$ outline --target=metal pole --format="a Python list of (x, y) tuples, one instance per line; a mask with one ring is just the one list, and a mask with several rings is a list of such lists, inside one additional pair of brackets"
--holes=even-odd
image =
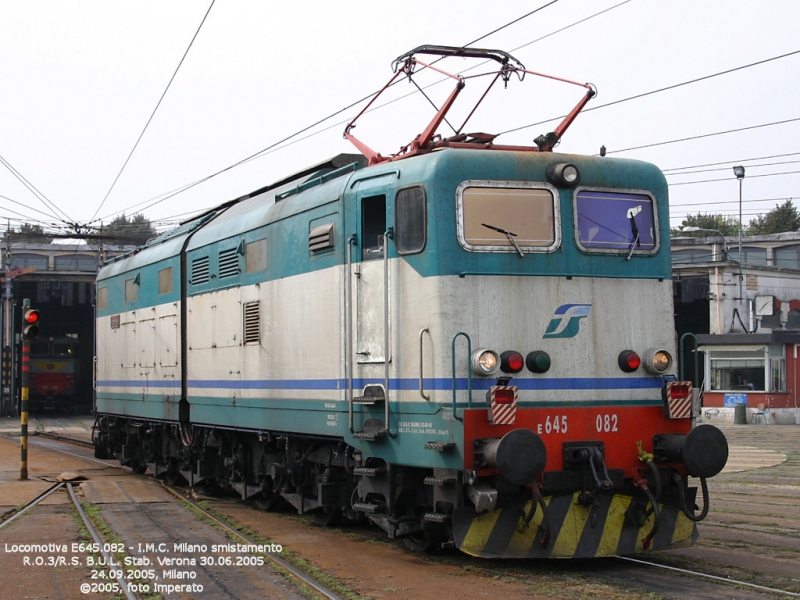
[(742, 252), (742, 189), (743, 176), (738, 178), (739, 184), (739, 232), (738, 247), (739, 269), (739, 298), (740, 304), (744, 302), (743, 293), (743, 286), (742, 261), (743, 259)]
[[(20, 474), (20, 480), (28, 480), (27, 458), (28, 442), (28, 410), (29, 378), (29, 362), (30, 348), (29, 341), (23, 338), (21, 344), (22, 344), (21, 355), (21, 405), (20, 409), (21, 417), (21, 428), (20, 449), (21, 453)], [(23, 313), (30, 305), (30, 299), (23, 299)]]

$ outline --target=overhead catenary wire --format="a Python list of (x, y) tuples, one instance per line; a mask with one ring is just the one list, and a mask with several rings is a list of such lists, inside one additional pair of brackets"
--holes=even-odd
[(129, 162), (139, 144), (148, 128), (177, 75), (196, 39), (216, 1), (212, 0), (196, 31), (177, 66), (165, 89), (152, 112), (139, 136), (108, 191), (90, 220), (92, 223), (108, 198)]
[(57, 219), (61, 220), (61, 219), (56, 212), (60, 213), (67, 220), (63, 222), (69, 222), (70, 218), (60, 209), (53, 203), (21, 174), (14, 166), (2, 156), (0, 156), (0, 161), (12, 174), (18, 180), (33, 194), (49, 209), (52, 211), (52, 215)]
[[(147, 201), (133, 206), (142, 206), (141, 210), (146, 210), (208, 180), (265, 154), (271, 151), (362, 102), (372, 96), (371, 94), (347, 106), (252, 155), (208, 176), (174, 190), (144, 206)], [(653, 90), (585, 109), (584, 112), (592, 111), (660, 93), (764, 64), (799, 54), (800, 50), (791, 52), (768, 58), (697, 78)], [(800, 119), (796, 118), (782, 121), (757, 125), (736, 129), (656, 143), (654, 145), (664, 145), (668, 143), (675, 143), (752, 129), (793, 122)], [(498, 135), (510, 133), (556, 120), (564, 116), (548, 119), (505, 131)], [(649, 147), (650, 145), (646, 145), (633, 148), (607, 151), (607, 154), (622, 152)], [(610, 8), (615, 8), (621, 4)]]
[(665, 173), (672, 171), (678, 171), (686, 169), (693, 169), (697, 168), (721, 165), (725, 165), (729, 168), (731, 164), (736, 164), (758, 160), (765, 160), (769, 159), (800, 155), (800, 152), (794, 152), (790, 153), (786, 153), (774, 155), (746, 158), (740, 158), (732, 160), (723, 161), (679, 167), (665, 168), (661, 171)]
[[(209, 180), (240, 166), (298, 141), (306, 139), (342, 124), (343, 122), (337, 123), (300, 138), (302, 136), (316, 127), (359, 105), (375, 95), (376, 90), (350, 104), (262, 149), (218, 171), (155, 197), (132, 205), (122, 210), (103, 217), (105, 219), (120, 213), (124, 213), (134, 209), (144, 211)], [(553, 0), (485, 34), (466, 44), (466, 48), (502, 30), (527, 18), (556, 3), (559, 0)], [(625, 0), (618, 4), (598, 12), (538, 38), (517, 48), (525, 47), (601, 15), (630, 2), (632, 0)], [(395, 102), (412, 94), (408, 94), (387, 104)]]
[[(598, 110), (623, 103), (661, 93), (729, 74), (785, 58), (800, 54), (800, 49), (790, 52), (725, 70), (653, 90), (606, 103), (585, 108), (582, 112), (585, 113)], [(547, 119), (501, 132), (499, 135), (515, 132), (561, 119), (566, 115)], [(623, 152), (631, 149), (625, 149), (623, 150), (607, 151), (606, 154), (610, 154), (616, 152)]]

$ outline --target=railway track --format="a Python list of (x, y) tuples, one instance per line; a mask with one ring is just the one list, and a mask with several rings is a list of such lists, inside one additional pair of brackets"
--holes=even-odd
[[(94, 477), (79, 488), (71, 482), (55, 482), (23, 506), (19, 506), (0, 523), (0, 537), (4, 541), (6, 573), (18, 567), (26, 581), (40, 569), (59, 569), (51, 597), (69, 599), (85, 593), (124, 597), (129, 600), (160, 597), (184, 597), (187, 592), (199, 598), (284, 598), (291, 600), (312, 597), (339, 600), (341, 596), (277, 555), (282, 549), (280, 545), (242, 533), (172, 488), (128, 473), (122, 477)], [(46, 512), (57, 512), (64, 517), (68, 507), (75, 511), (72, 517), (72, 529), (84, 529), (84, 534), (68, 534), (69, 542), (50, 538), (33, 525), (34, 520), (54, 517)], [(48, 450), (72, 456), (78, 455), (38, 439), (36, 445), (47, 443)], [(126, 497), (120, 503), (112, 497), (119, 493)], [(83, 457), (106, 466), (106, 462)], [(80, 528), (75, 522), (75, 515), (80, 517)], [(160, 492), (163, 497), (154, 499), (155, 492)], [(60, 442), (65, 442), (62, 436), (53, 436)], [(69, 504), (63, 502), (65, 494), (69, 496)]]
[[(493, 561), (476, 560), (457, 553), (447, 553), (431, 557), (407, 554), (402, 548), (372, 536), (370, 530), (355, 531), (346, 536), (339, 532), (320, 530), (310, 525), (307, 520), (283, 517), (255, 511), (233, 501), (216, 501), (212, 515), (191, 498), (186, 490), (171, 488), (170, 493), (203, 514), (203, 518), (232, 536), (229, 523), (244, 525), (254, 531), (277, 532), (274, 522), (290, 523), (292, 534), (293, 546), (298, 537), (315, 537), (315, 546), (343, 546), (354, 541), (361, 544), (361, 552), (369, 552), (370, 568), (378, 576), (384, 568), (398, 576), (412, 563), (419, 580), (437, 572), (461, 575), (459, 590), (469, 577), (476, 594), (497, 581), (523, 588), (526, 592), (556, 598), (678, 598), (800, 598), (800, 581), (792, 573), (781, 575), (755, 565), (735, 569), (730, 561), (734, 551), (717, 532), (729, 526), (740, 541), (749, 532), (764, 536), (763, 530), (780, 529), (763, 523), (740, 523), (746, 510), (752, 522), (759, 509), (752, 506), (760, 502), (760, 509), (768, 511), (791, 506), (798, 487), (789, 485), (776, 486), (770, 499), (764, 497), (765, 476), (761, 476), (749, 486), (740, 484), (741, 475), (730, 475), (731, 482), (720, 482), (719, 496), (734, 501), (717, 503), (707, 521), (701, 524), (701, 539), (698, 545), (683, 552), (664, 552), (642, 560), (638, 557), (563, 562)], [(794, 543), (792, 514), (783, 519), (782, 531), (770, 532), (775, 548)], [(749, 562), (766, 552), (767, 541), (752, 538), (744, 551)], [(169, 526), (146, 506), (134, 518), (139, 524), (151, 519), (155, 528)], [(109, 523), (115, 532), (119, 521), (131, 520), (130, 511), (109, 511)], [(250, 544), (265, 539), (236, 533), (239, 544)], [(721, 493), (733, 483), (737, 482), (735, 495)], [(412, 587), (393, 586), (377, 589), (410, 591)], [(794, 465), (788, 464), (776, 471), (779, 477)], [(151, 478), (129, 475), (133, 479), (155, 483)], [(339, 578), (349, 579), (348, 574), (329, 569)], [(418, 596), (408, 592), (408, 597), (427, 598), (432, 596), (423, 592)], [(733, 515), (726, 512), (741, 506), (741, 512)], [(52, 440), (40, 439), (49, 447), (56, 445)], [(279, 568), (290, 574), (290, 569), (275, 561)], [(75, 456), (67, 447), (59, 451)], [(382, 563), (381, 554), (387, 555), (386, 565)], [(313, 594), (325, 596), (323, 592), (314, 589)], [(174, 537), (181, 538), (181, 531), (174, 531)], [(518, 597), (509, 591), (505, 597)], [(134, 535), (145, 535), (140, 528)], [(57, 445), (68, 440), (56, 439)]]
[(624, 561), (643, 566), (664, 569), (692, 578), (699, 579), (706, 579), (726, 585), (740, 587), (760, 592), (775, 594), (786, 597), (800, 598), (800, 594), (785, 590), (756, 584), (749, 582), (735, 579), (728, 577), (722, 577), (693, 570), (679, 568), (655, 562), (643, 560), (637, 558), (629, 557), (617, 556), (616, 559), (620, 561)]

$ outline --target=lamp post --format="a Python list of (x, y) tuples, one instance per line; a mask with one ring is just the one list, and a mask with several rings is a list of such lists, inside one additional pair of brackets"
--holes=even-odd
[(742, 231), (743, 227), (742, 222), (742, 182), (745, 176), (745, 169), (742, 165), (732, 167), (733, 171), (739, 182), (739, 231), (738, 248), (739, 270), (740, 268), (739, 277), (739, 300), (741, 304), (743, 302), (742, 281), (743, 278), (741, 270), (742, 254)]
[[(723, 247), (722, 252), (723, 260), (726, 261), (728, 260), (728, 253), (727, 242), (724, 234), (720, 231), (715, 229), (699, 227), (695, 226), (684, 226), (680, 228), (681, 232), (710, 232), (715, 233), (721, 237)], [(712, 260), (716, 262), (716, 257), (714, 256), (712, 250)]]

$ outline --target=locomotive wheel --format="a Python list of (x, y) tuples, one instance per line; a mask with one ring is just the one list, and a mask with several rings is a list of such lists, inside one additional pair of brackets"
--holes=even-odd
[(222, 490), (221, 486), (213, 479), (204, 479), (198, 486), (200, 493), (206, 496), (215, 497), (219, 495)]
[(342, 513), (340, 507), (322, 507), (319, 512), (314, 514), (314, 521), (317, 526), (324, 527), (331, 527), (337, 524)]
[(262, 489), (262, 492), (254, 499), (257, 509), (264, 511), (270, 511), (275, 509), (280, 503), (281, 499), (280, 495), (275, 493), (271, 490), (267, 491)]
[(184, 485), (188, 483), (181, 474), (179, 469), (178, 462), (175, 458), (169, 458), (167, 462), (165, 471), (163, 471), (163, 478), (166, 483), (171, 486)]
[(403, 538), (405, 545), (414, 552), (421, 553), (433, 553), (436, 548), (434, 541), (423, 531), (416, 531)]

